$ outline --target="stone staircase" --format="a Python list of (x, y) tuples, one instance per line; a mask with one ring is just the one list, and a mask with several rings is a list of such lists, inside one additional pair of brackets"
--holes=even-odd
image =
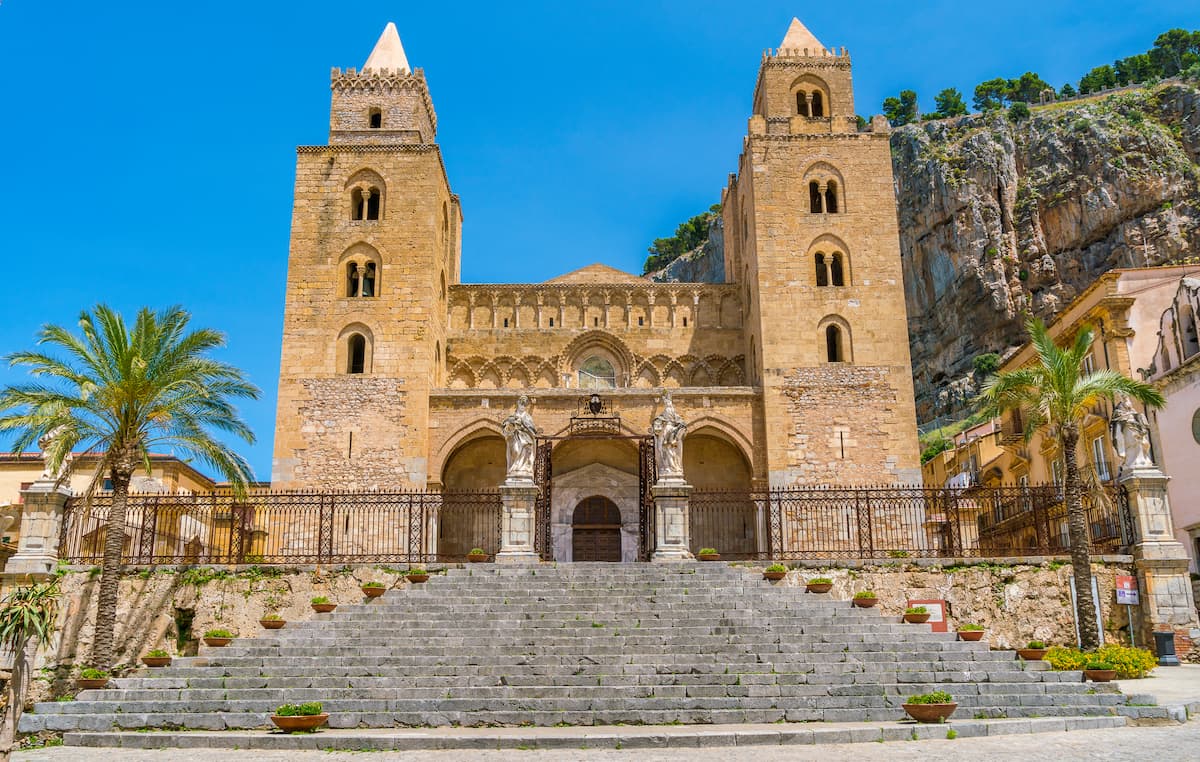
[(708, 564), (573, 564), (527, 567), (476, 565), (451, 569), (422, 585), (405, 585), (370, 603), (342, 604), (334, 613), (235, 640), (231, 645), (113, 681), (112, 688), (79, 692), (75, 701), (39, 704), (21, 720), (22, 732), (168, 728), (220, 730), (270, 727), (269, 714), (282, 702), (322, 701), (332, 727), (576, 725), (889, 721), (905, 717), (900, 705), (909, 694), (947, 689), (960, 705), (954, 719), (1103, 716), (1124, 713), (1126, 697), (1109, 685), (1084, 683), (1079, 672), (1046, 672), (1018, 660), (1013, 651), (991, 651), (985, 643), (958, 642), (954, 633), (941, 634), (794, 587), (775, 586), (748, 569)]

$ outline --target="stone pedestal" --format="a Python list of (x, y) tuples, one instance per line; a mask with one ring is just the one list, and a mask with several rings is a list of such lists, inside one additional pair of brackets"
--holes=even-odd
[(495, 558), (496, 563), (536, 563), (540, 560), (535, 547), (535, 536), (536, 500), (540, 489), (531, 481), (508, 480), (500, 486), (502, 505), (501, 532), (501, 547)]
[(71, 493), (68, 487), (46, 480), (39, 480), (22, 492), (23, 503), (17, 552), (9, 558), (4, 568), (4, 575), (9, 578), (19, 578), (23, 581), (40, 581), (54, 574), (58, 561), (58, 547), (65, 505)]
[(660, 480), (650, 488), (655, 504), (656, 546), (652, 558), (652, 562), (675, 562), (695, 559), (689, 548), (690, 542), (690, 522), (688, 497), (693, 487), (681, 480)]
[(1188, 568), (1189, 558), (1185, 547), (1175, 539), (1167, 491), (1168, 477), (1155, 467), (1133, 470), (1121, 476), (1120, 482), (1128, 492), (1129, 507), (1135, 530), (1135, 542), (1132, 552), (1138, 579), (1143, 625), (1139, 643), (1153, 643), (1153, 631), (1174, 632), (1176, 652), (1185, 656), (1191, 649), (1193, 640), (1200, 636), (1200, 630)]

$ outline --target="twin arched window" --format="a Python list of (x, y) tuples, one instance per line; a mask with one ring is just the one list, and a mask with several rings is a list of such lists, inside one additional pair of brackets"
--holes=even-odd
[(797, 114), (801, 116), (810, 117), (825, 117), (825, 107), (823, 93), (819, 90), (807, 91), (799, 89), (796, 93), (796, 100)]
[(816, 180), (809, 182), (810, 213), (816, 214), (821, 213), (838, 213), (840, 208), (838, 196), (838, 186), (836, 180), (829, 180), (823, 185)]
[(362, 263), (350, 261), (345, 264), (345, 296), (350, 297), (375, 297), (378, 293), (378, 269), (376, 263), (371, 261)]
[(846, 267), (842, 252), (835, 252), (829, 255), (822, 252), (815, 253), (816, 283), (817, 287), (834, 286), (846, 286), (846, 278), (845, 273)]
[(355, 186), (351, 192), (351, 219), (357, 221), (378, 221), (381, 217), (382, 195), (379, 189), (373, 186)]

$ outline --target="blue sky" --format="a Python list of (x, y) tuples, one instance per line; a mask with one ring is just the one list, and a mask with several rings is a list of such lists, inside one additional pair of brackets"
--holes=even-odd
[[(978, 81), (1035, 70), (1056, 86), (1117, 57), (1145, 51), (1165, 28), (1200, 26), (1200, 0), (1159, 3), (1008, 1), (805, 3), (777, 1), (425, 3), (397, 2), (93, 2), (6, 0), (0, 6), (0, 246), (7, 271), (7, 294), (0, 304), (0, 354), (27, 347), (43, 322), (73, 323), (79, 310), (103, 300), (130, 314), (142, 305), (185, 304), (199, 324), (221, 329), (230, 339), (222, 358), (241, 366), (264, 391), (263, 400), (243, 408), (260, 441), (246, 451), (260, 479), (269, 477), (296, 145), (327, 142), (330, 66), (361, 66), (387, 21), (396, 21), (411, 64), (425, 69), (439, 119), (439, 136), (452, 186), (464, 206), (463, 276), (467, 281), (534, 282), (597, 261), (639, 273), (649, 242), (715, 202), (740, 150), (761, 50), (779, 43), (792, 16), (799, 16), (827, 46), (847, 46), (853, 58), (858, 113), (877, 113), (882, 99), (906, 87), (917, 90), (926, 109), (941, 88), (955, 85), (967, 95)], [(19, 377), (3, 368), (0, 384)]]

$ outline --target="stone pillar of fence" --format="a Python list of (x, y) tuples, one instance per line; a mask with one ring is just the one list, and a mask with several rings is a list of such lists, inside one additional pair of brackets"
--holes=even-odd
[(661, 479), (650, 488), (655, 506), (655, 535), (656, 545), (652, 558), (652, 562), (671, 562), (695, 559), (690, 550), (690, 520), (688, 499), (693, 487), (680, 479), (676, 480)]
[(499, 487), (502, 504), (501, 529), (501, 547), (495, 558), (497, 563), (536, 563), (540, 559), (535, 545), (536, 525), (536, 500), (539, 493), (539, 488), (530, 481), (509, 479)]
[(1153, 643), (1152, 631), (1174, 632), (1176, 651), (1181, 656), (1192, 650), (1192, 642), (1200, 637), (1200, 628), (1188, 569), (1189, 559), (1186, 549), (1175, 538), (1167, 490), (1168, 477), (1154, 465), (1124, 470), (1119, 482), (1127, 491), (1129, 508), (1135, 532), (1133, 556), (1138, 578), (1143, 627), (1139, 643)]
[(7, 560), (3, 572), (6, 578), (21, 581), (35, 581), (45, 579), (54, 574), (58, 561), (58, 546), (65, 507), (71, 492), (67, 486), (57, 484), (54, 480), (43, 480), (35, 481), (29, 488), (21, 491), (23, 501), (17, 552)]

